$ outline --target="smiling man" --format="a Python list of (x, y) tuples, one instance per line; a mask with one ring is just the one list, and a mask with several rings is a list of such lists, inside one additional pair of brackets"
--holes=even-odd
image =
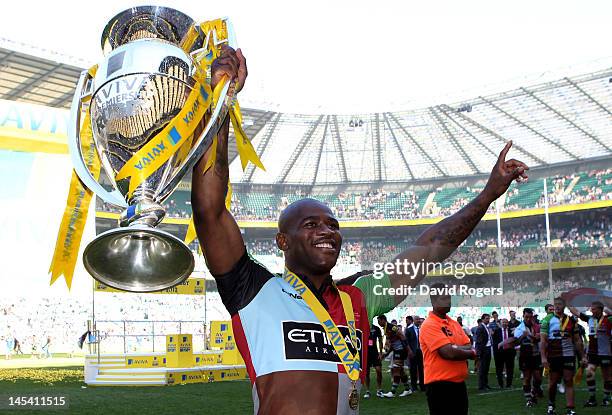
[[(284, 210), (279, 218), (276, 242), (285, 257), (285, 273), (281, 276), (275, 275), (251, 258), (247, 252), (238, 226), (224, 204), (229, 177), (227, 145), (229, 126), (227, 120), (219, 133), (215, 165), (202, 174), (203, 168), (210, 154), (206, 154), (194, 169), (192, 187), (192, 204), (197, 234), (204, 251), (208, 267), (216, 280), (221, 299), (231, 315), (237, 345), (245, 361), (253, 387), (254, 412), (260, 414), (331, 414), (356, 414), (366, 352), (371, 318), (389, 311), (405, 299), (405, 295), (388, 296), (374, 295), (374, 286), (387, 288), (417, 285), (424, 275), (413, 276), (388, 273), (377, 279), (370, 275), (359, 275), (333, 282), (330, 272), (339, 257), (342, 241), (339, 222), (327, 206), (313, 199), (304, 199), (293, 203)], [(436, 262), (446, 259), (472, 231), (495, 199), (505, 192), (512, 181), (526, 178), (527, 166), (516, 160), (504, 161), (511, 145), (510, 141), (502, 151), (483, 192), (457, 213), (430, 227), (415, 241), (416, 245), (397, 256), (398, 260)], [(236, 79), (239, 86), (243, 86), (247, 73), (245, 60), (241, 52), (225, 48), (212, 67), (212, 87), (224, 76)]]

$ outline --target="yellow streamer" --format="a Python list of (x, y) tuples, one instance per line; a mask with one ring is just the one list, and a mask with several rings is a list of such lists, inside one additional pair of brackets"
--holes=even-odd
[(212, 101), (212, 94), (210, 88), (207, 84), (200, 85), (196, 84), (189, 96), (183, 108), (164, 129), (133, 155), (117, 174), (115, 178), (117, 182), (130, 177), (128, 193), (130, 196), (136, 188), (177, 152), (194, 131), (208, 109)]
[[(67, 285), (70, 290), (75, 266), (91, 200), (93, 195), (92, 191), (86, 188), (73, 170), (66, 205), (61, 223), (51, 264), (49, 270), (51, 277), (50, 284), (54, 283), (63, 274)], [(100, 171), (100, 161), (94, 144), (89, 113), (85, 118), (81, 133), (82, 149), (86, 166), (97, 181)]]
[(229, 113), (233, 128), (234, 128), (234, 133), (236, 138), (237, 150), (240, 157), (241, 165), (244, 172), (248, 163), (250, 161), (256, 166), (265, 171), (265, 168), (263, 164), (256, 153), (254, 148), (243, 129), (240, 121), (242, 117), (239, 106), (237, 103), (231, 108)]

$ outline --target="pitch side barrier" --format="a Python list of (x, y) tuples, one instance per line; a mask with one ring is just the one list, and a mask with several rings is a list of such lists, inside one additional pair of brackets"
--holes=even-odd
[[(375, 220), (341, 220), (341, 224), (343, 228), (395, 227), (429, 225), (436, 223), (444, 219), (444, 215), (438, 217), (396, 220), (395, 219)], [(602, 200), (591, 202), (567, 205), (550, 206), (547, 214), (551, 214), (612, 207), (612, 200)], [(503, 219), (519, 218), (523, 217), (545, 215), (545, 208), (532, 208), (513, 211), (500, 212), (499, 217)], [(271, 221), (237, 220), (238, 226), (242, 228), (277, 228), (277, 221)], [(161, 223), (189, 226), (189, 218), (170, 218), (166, 217)], [(96, 211), (96, 218), (119, 220), (119, 214), (101, 211)], [(487, 221), (493, 221), (497, 219), (496, 213), (487, 213), (482, 220)]]

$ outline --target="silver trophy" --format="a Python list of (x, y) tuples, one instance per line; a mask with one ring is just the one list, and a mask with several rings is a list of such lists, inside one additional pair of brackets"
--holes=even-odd
[[(124, 208), (120, 218), (120, 227), (100, 234), (86, 248), (83, 255), (84, 266), (93, 277), (106, 285), (126, 291), (147, 292), (165, 289), (180, 283), (189, 277), (194, 267), (194, 258), (188, 247), (177, 237), (155, 228), (164, 219), (165, 211), (161, 204), (174, 190), (186, 173), (190, 171), (209, 146), (226, 116), (234, 89), (228, 82), (222, 91), (217, 105), (208, 111), (188, 142), (130, 194), (128, 190), (129, 180), (114, 180), (116, 175), (131, 157), (154, 137), (180, 112), (196, 83), (196, 54), (205, 53), (210, 40), (237, 48), (232, 28), (227, 18), (223, 20), (227, 33), (226, 39), (217, 39), (216, 34), (203, 33), (191, 18), (176, 10), (164, 7), (144, 6), (131, 8), (116, 15), (105, 27), (102, 37), (102, 47), (106, 54), (93, 77), (86, 70), (81, 74), (72, 104), (69, 131), (69, 146), (74, 168), (82, 182), (106, 203)], [(89, 110), (94, 142), (104, 171), (115, 188), (109, 192), (92, 176), (83, 159), (81, 140), (82, 119)], [(193, 38), (194, 29), (198, 38), (188, 50), (184, 42), (188, 35)]]

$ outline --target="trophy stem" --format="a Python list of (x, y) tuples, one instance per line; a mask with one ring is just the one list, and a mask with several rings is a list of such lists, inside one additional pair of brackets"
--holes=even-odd
[(122, 212), (120, 218), (120, 226), (123, 227), (141, 225), (151, 227), (155, 227), (162, 221), (165, 216), (165, 210), (159, 203), (147, 198), (142, 198), (138, 200), (132, 199), (129, 207)]

